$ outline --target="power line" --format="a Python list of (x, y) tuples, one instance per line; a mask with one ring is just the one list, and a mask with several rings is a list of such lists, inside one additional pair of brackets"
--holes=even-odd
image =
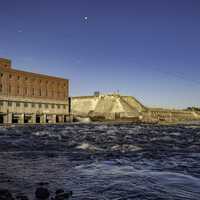
[(176, 72), (175, 71), (171, 72), (173, 71), (169, 71), (163, 70), (157, 67), (152, 66), (151, 68), (162, 73), (162, 74), (166, 74), (166, 75), (175, 77), (176, 78), (181, 79), (186, 82), (192, 83), (196, 85), (200, 86), (200, 81), (196, 80), (193, 80), (185, 77), (185, 74)]

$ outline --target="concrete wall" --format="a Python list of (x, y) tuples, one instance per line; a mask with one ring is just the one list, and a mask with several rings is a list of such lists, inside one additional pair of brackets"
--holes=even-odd
[(200, 115), (197, 113), (190, 111), (181, 110), (171, 109), (165, 109), (147, 108), (149, 109), (144, 112), (143, 113), (143, 120), (147, 122), (150, 121), (157, 122), (161, 121), (172, 122), (185, 121), (189, 121), (200, 120)]
[(68, 111), (68, 102), (66, 101), (54, 101), (38, 100), (40, 99), (35, 100), (26, 98), (27, 99), (16, 97), (2, 97), (1, 95), (0, 104), (0, 123), (36, 123), (36, 119), (36, 117), (40, 117), (40, 122), (37, 122), (38, 123), (51, 123), (62, 122), (66, 121), (69, 114)]
[(200, 120), (200, 113), (190, 111), (170, 109), (150, 108), (143, 106), (138, 100), (133, 97), (129, 96), (124, 96), (113, 94), (109, 95), (78, 97), (72, 97), (72, 113), (76, 116), (88, 116), (94, 119), (116, 120), (117, 119), (135, 120), (137, 119), (144, 122), (155, 122), (164, 121), (168, 122), (187, 121)]
[(128, 102), (126, 103), (132, 107), (132, 108), (136, 108), (140, 111), (142, 111), (146, 109), (144, 105), (143, 105), (135, 98), (131, 96), (122, 96), (122, 99), (126, 102)]
[[(115, 120), (117, 118), (128, 118), (139, 117), (141, 111), (143, 106), (138, 103), (140, 102), (135, 101), (133, 97), (126, 97), (115, 94), (110, 94), (112, 95), (89, 96), (77, 97), (73, 97), (72, 100), (72, 113), (76, 116), (89, 116), (93, 118), (97, 117), (102, 118)], [(130, 100), (131, 104), (130, 106), (129, 102)]]
[(92, 111), (94, 111), (97, 104), (99, 100), (99, 97), (93, 96), (86, 96), (84, 97), (72, 97), (71, 100), (71, 109), (73, 114), (77, 115), (86, 116)]

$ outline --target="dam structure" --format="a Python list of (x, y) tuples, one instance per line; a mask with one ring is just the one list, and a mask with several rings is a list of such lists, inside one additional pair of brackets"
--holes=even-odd
[(200, 109), (195, 110), (191, 109), (174, 109), (152, 108), (145, 106), (134, 97), (130, 96), (121, 95), (117, 93), (111, 94), (101, 94), (97, 92), (93, 95), (89, 96), (69, 97), (69, 79), (60, 78), (42, 74), (39, 74), (17, 70), (12, 68), (11, 60), (3, 58), (0, 58), (0, 124), (10, 124), (14, 123), (19, 124), (45, 124), (64, 123), (75, 119), (75, 121), (80, 119), (87, 118), (91, 121), (113, 121), (138, 122), (145, 123), (170, 122), (191, 121), (200, 120)]
[(89, 96), (71, 97), (71, 110), (74, 117), (80, 118), (89, 117), (93, 121), (121, 121), (140, 122), (149, 123), (166, 122), (170, 122), (191, 121), (200, 120), (200, 112), (196, 111), (189, 110), (175, 109), (151, 108), (145, 106), (141, 103), (134, 97), (130, 96), (125, 96), (118, 94), (99, 94), (97, 95)]
[(30, 123), (34, 124), (37, 123), (62, 123), (68, 120), (68, 116), (69, 112), (68, 103), (69, 80), (61, 78), (56, 77), (17, 70), (12, 68), (11, 64), (11, 60), (2, 58), (0, 58), (0, 123), (4, 124), (19, 123), (19, 124)]

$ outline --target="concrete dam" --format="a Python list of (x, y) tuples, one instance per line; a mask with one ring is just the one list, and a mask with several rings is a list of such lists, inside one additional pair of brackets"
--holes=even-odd
[(150, 108), (145, 106), (141, 103), (135, 98), (131, 96), (125, 96), (117, 94), (107, 94), (109, 95), (104, 95), (72, 97), (71, 107), (73, 116), (76, 118), (80, 118), (89, 117), (93, 121), (127, 121), (140, 122), (155, 123), (164, 121), (165, 122), (193, 121), (200, 120), (200, 112), (194, 111), (185, 110), (177, 109)]

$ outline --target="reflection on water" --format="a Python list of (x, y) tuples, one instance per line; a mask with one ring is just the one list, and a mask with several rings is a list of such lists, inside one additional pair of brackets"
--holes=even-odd
[(73, 190), (74, 194), (73, 199), (83, 200), (92, 199), (97, 199), (101, 200), (106, 199), (118, 200), (139, 199), (143, 200), (148, 199), (198, 200), (200, 199), (200, 127), (196, 126), (161, 126), (120, 124), (116, 125), (88, 124), (72, 124), (68, 125), (50, 126), (14, 127), (6, 128), (0, 127), (0, 188), (8, 188), (15, 194), (23, 192), (33, 199), (33, 194), (38, 182), (48, 182), (50, 191), (53, 193), (57, 188), (63, 188), (66, 190)]

